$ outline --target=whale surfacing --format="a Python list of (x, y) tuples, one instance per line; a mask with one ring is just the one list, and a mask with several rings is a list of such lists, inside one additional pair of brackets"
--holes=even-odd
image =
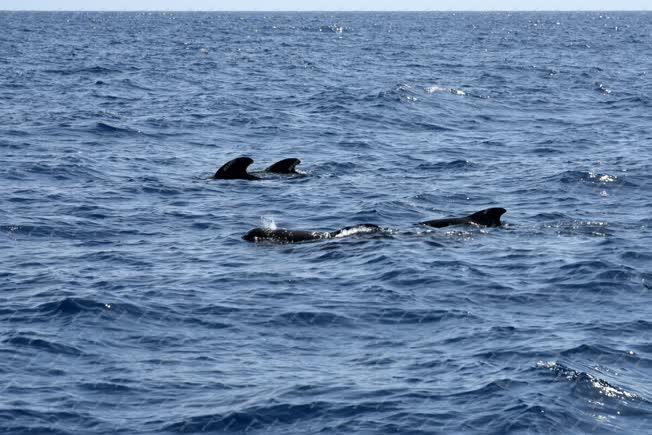
[[(261, 180), (259, 176), (250, 173), (246, 170), (254, 161), (251, 157), (242, 156), (229, 161), (219, 168), (215, 174), (210, 178), (217, 179), (222, 179), (233, 180), (237, 179), (248, 180)], [(301, 160), (294, 158), (286, 158), (275, 163), (262, 171), (256, 171), (257, 174), (271, 174), (294, 175), (301, 175), (301, 173), (296, 171), (296, 166), (301, 163)]]
[(437, 228), (441, 228), (453, 225), (475, 225), (489, 227), (497, 227), (502, 225), (500, 218), (507, 210), (503, 208), (489, 208), (474, 213), (465, 217), (457, 218), (451, 218), (437, 219), (421, 222), (419, 224)]
[(259, 178), (248, 173), (247, 169), (254, 161), (249, 157), (238, 157), (226, 163), (218, 169), (212, 178), (215, 179), (234, 179), (255, 180)]
[[(345, 237), (367, 233), (375, 233), (387, 231), (375, 224), (361, 224), (342, 228), (334, 231), (313, 231), (282, 229), (262, 228), (258, 227), (247, 232), (241, 239), (251, 242), (290, 243), (298, 243), (302, 242)], [(487, 227), (497, 227), (502, 225), (500, 218), (507, 211), (503, 208), (488, 208), (464, 217), (454, 218), (435, 219), (418, 223), (420, 225), (424, 225), (437, 228), (441, 228), (453, 225), (471, 225)]]
[(300, 164), (301, 160), (297, 158), (287, 158), (277, 162), (265, 169), (265, 172), (271, 173), (282, 174), (301, 174), (295, 170), (296, 166)]
[(255, 228), (247, 232), (242, 238), (247, 241), (252, 242), (260, 242), (295, 243), (325, 239), (345, 237), (363, 233), (375, 233), (383, 230), (378, 226), (373, 224), (362, 224), (343, 228), (330, 232), (281, 229)]

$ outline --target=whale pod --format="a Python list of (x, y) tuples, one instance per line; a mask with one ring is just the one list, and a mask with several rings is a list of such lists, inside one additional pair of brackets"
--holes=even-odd
[(242, 238), (247, 241), (254, 242), (264, 242), (262, 241), (281, 243), (293, 243), (332, 238), (339, 238), (362, 233), (374, 233), (382, 231), (381, 227), (373, 224), (358, 224), (360, 225), (351, 226), (329, 232), (281, 229), (259, 228), (255, 228), (247, 232)]
[[(333, 231), (313, 231), (265, 228), (255, 228), (247, 232), (242, 238), (247, 241), (256, 242), (295, 243), (316, 240), (345, 237), (363, 233), (376, 233), (384, 230), (376, 224), (360, 224), (346, 227)], [(465, 217), (438, 219), (421, 222), (418, 224), (439, 228), (446, 227), (452, 225), (475, 225), (489, 227), (497, 227), (503, 225), (499, 218), (507, 211), (503, 208), (489, 208), (474, 213)]]
[[(229, 161), (219, 168), (212, 178), (215, 179), (228, 179), (257, 180), (262, 178), (248, 172), (247, 169), (254, 161), (251, 157), (242, 156)], [(295, 169), (297, 165), (302, 162), (296, 158), (286, 158), (275, 163), (265, 169), (262, 173), (266, 173), (290, 175), (299, 174)]]

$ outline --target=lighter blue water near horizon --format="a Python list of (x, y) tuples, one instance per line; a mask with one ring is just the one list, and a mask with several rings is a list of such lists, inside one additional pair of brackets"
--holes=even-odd
[[(288, 434), (335, 433), (385, 434), (390, 433), (652, 433), (652, 306), (651, 302), (652, 146), (652, 13), (0, 13), (0, 40), (0, 433), (77, 434), (221, 433)], [(355, 223), (375, 223), (386, 229), (383, 233), (289, 245), (247, 243), (240, 236), (260, 225), (329, 231)], [(305, 178), (272, 177), (258, 182), (208, 180), (221, 164), (240, 155), (252, 156), (257, 170), (285, 157), (299, 157)], [(422, 220), (464, 215), (491, 206), (507, 208), (503, 228), (453, 227), (438, 229), (415, 226)]]

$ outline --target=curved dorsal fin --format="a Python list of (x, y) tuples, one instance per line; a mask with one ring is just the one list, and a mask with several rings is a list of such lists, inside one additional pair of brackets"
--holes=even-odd
[(265, 171), (267, 172), (283, 174), (296, 174), (298, 173), (295, 169), (296, 166), (302, 162), (297, 158), (286, 158), (275, 163), (268, 167)]
[(507, 210), (503, 208), (489, 208), (477, 212), (470, 215), (466, 218), (471, 222), (480, 225), (491, 227), (501, 226), (500, 218)]
[(249, 157), (239, 157), (226, 163), (218, 169), (213, 178), (218, 179), (239, 179), (254, 180), (259, 178), (252, 175), (247, 172), (247, 167), (253, 163), (253, 159)]

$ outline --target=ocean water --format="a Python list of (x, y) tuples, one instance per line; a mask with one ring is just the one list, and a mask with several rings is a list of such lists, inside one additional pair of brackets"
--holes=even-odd
[[(2, 12), (0, 24), (0, 434), (167, 434), (184, 433), (323, 434), (652, 433), (652, 422), (652, 13), (16, 13)], [(247, 243), (240, 236), (255, 226), (329, 231), (359, 223), (375, 223), (385, 232), (298, 244)], [(273, 177), (258, 182), (208, 180), (221, 164), (242, 154), (253, 157), (255, 170), (287, 157), (300, 157), (304, 178)], [(492, 206), (506, 208), (503, 228), (453, 227), (437, 229), (414, 225), (419, 221), (466, 214)]]

